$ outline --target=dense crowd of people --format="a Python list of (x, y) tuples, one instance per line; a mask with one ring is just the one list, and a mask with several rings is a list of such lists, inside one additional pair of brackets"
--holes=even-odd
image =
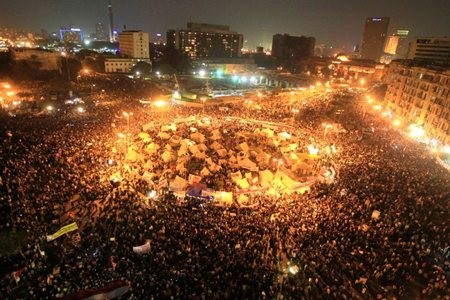
[[(272, 198), (263, 194), (254, 196), (259, 204), (255, 209), (234, 204), (228, 208), (209, 205), (195, 207), (179, 206), (171, 194), (146, 202), (142, 196), (148, 189), (148, 183), (140, 179), (125, 178), (120, 184), (112, 184), (106, 178), (111, 167), (108, 162), (118, 131), (140, 132), (141, 126), (150, 120), (168, 121), (174, 118), (201, 112), (202, 108), (175, 107), (163, 112), (140, 107), (128, 102), (96, 108), (84, 115), (69, 114), (34, 117), (22, 116), (1, 121), (0, 126), (0, 231), (26, 231), (26, 237), (19, 252), (0, 254), (0, 294), (7, 299), (58, 299), (88, 288), (100, 287), (116, 279), (125, 280), (131, 287), (126, 297), (133, 299), (205, 299), (394, 298), (444, 298), (449, 296), (448, 225), (449, 175), (426, 150), (389, 128), (383, 120), (369, 114), (363, 119), (356, 103), (357, 95), (333, 93), (296, 105), (300, 113), (292, 115), (292, 96), (260, 99), (262, 109), (255, 110), (240, 104), (229, 104), (226, 112), (206, 105), (205, 114), (217, 117), (226, 115), (280, 122), (290, 122), (308, 138), (336, 144), (338, 152), (335, 158), (339, 176), (330, 184), (316, 183), (307, 194), (293, 194)], [(79, 229), (48, 243), (44, 237), (71, 222), (77, 222)], [(325, 134), (321, 123), (324, 119), (339, 123), (347, 130)], [(150, 252), (143, 254), (134, 253), (131, 248), (150, 242)], [(117, 115), (122, 109), (134, 113), (128, 129), (126, 120)], [(373, 128), (373, 133), (366, 133), (363, 128)], [(372, 217), (375, 210), (380, 216)]]

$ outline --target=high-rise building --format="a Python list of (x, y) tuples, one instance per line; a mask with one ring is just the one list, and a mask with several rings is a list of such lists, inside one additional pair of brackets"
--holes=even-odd
[(188, 55), (192, 59), (209, 57), (220, 58), (233, 58), (241, 56), (241, 50), (243, 46), (243, 35), (230, 30), (229, 26), (198, 23), (187, 23), (187, 29), (175, 30), (169, 30), (167, 33), (167, 47), (180, 50)]
[(386, 105), (396, 116), (400, 117), (404, 124), (411, 122), (423, 127), (429, 138), (434, 138), (444, 144), (450, 144), (450, 69), (427, 65), (422, 62), (410, 61), (412, 60), (391, 62), (385, 81), (388, 86), (384, 101)]
[(314, 55), (315, 37), (297, 36), (291, 36), (288, 34), (276, 34), (273, 36), (272, 47), (272, 56), (278, 59), (283, 61), (288, 60), (296, 60), (311, 57)]
[(113, 14), (111, 1), (109, 1), (108, 8), (109, 26), (109, 41), (112, 43), (116, 41), (115, 38), (114, 34), (113, 19)]
[(100, 22), (99, 22), (95, 24), (96, 32), (96, 40), (101, 41), (106, 41), (107, 39), (105, 28), (104, 24)]
[(384, 49), (384, 53), (385, 53), (392, 56), (397, 59), (402, 59), (406, 58), (408, 48), (407, 47), (407, 40), (409, 32), (409, 30), (408, 30), (400, 29), (402, 30), (397, 30), (391, 35), (387, 37), (386, 43)]
[(128, 30), (122, 31), (119, 35), (119, 49), (121, 54), (131, 58), (145, 59), (149, 59), (149, 35), (148, 33), (136, 30)]
[(385, 44), (389, 23), (390, 17), (370, 17), (366, 18), (363, 35), (361, 50), (361, 58), (364, 59), (375, 60), (373, 61), (379, 62), (381, 57), (383, 53), (383, 48)]
[(425, 61), (429, 63), (444, 65), (450, 65), (450, 38), (445, 37), (443, 38), (418, 38), (413, 41), (410, 46), (407, 58), (416, 60)]
[(71, 28), (64, 27), (60, 28), (60, 40), (67, 43), (79, 44), (83, 42), (84, 37), (83, 36), (83, 32), (81, 29), (77, 28)]

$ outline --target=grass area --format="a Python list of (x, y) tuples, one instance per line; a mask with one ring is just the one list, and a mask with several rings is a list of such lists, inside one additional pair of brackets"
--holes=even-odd
[(25, 241), (27, 237), (27, 235), (26, 231), (22, 230), (13, 230), (9, 231), (6, 231), (0, 232), (0, 254), (4, 255), (7, 254), (13, 254), (19, 250), (21, 246)]

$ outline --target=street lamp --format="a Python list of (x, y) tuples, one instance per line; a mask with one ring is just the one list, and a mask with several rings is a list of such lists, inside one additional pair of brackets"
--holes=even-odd
[(65, 59), (67, 72), (68, 80), (69, 84), (71, 80), (70, 75), (70, 70), (68, 62), (68, 60), (67, 56), (68, 56), (66, 52), (61, 52), (61, 54)]
[(91, 86), (91, 97), (93, 94), (93, 88), (97, 85), (93, 84)]
[(334, 126), (331, 124), (323, 123), (322, 125), (324, 128), (324, 138), (326, 137), (328, 130), (332, 128)]
[(203, 103), (202, 108), (202, 113), (204, 114), (205, 107), (205, 103), (207, 99), (205, 98), (207, 97), (201, 97), (200, 99), (202, 102)]

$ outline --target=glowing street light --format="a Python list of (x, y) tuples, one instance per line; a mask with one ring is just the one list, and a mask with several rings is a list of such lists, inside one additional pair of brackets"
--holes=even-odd
[(413, 124), (411, 124), (409, 128), (410, 130), (410, 136), (413, 138), (419, 138), (424, 136), (425, 132), (423, 128), (417, 125)]
[(46, 108), (46, 110), (50, 112), (54, 110), (54, 107), (50, 105), (49, 104)]
[(85, 111), (85, 109), (84, 108), (80, 106), (80, 107), (77, 108), (78, 113), (84, 113)]
[(156, 107), (163, 107), (167, 105), (167, 102), (163, 100), (157, 100), (153, 102), (153, 105)]
[(397, 119), (393, 121), (393, 125), (397, 127), (400, 126), (401, 122), (401, 121)]
[(7, 83), (6, 83), (2, 86), (6, 89), (12, 88), (11, 87), (11, 85)]
[(206, 75), (206, 71), (204, 69), (200, 69), (202, 70), (199, 70), (199, 75), (200, 77), (204, 77)]

